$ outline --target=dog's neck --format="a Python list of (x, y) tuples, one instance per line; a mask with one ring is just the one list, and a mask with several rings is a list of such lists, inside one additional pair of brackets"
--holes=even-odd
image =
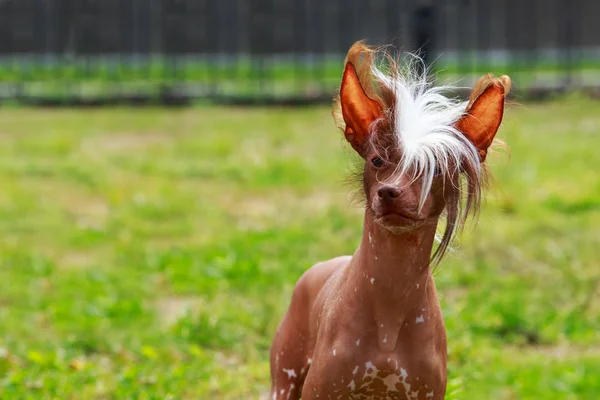
[(352, 282), (366, 297), (366, 301), (372, 310), (377, 327), (379, 347), (386, 352), (395, 349), (399, 331), (405, 323), (414, 323), (416, 322), (407, 320), (421, 314), (422, 308), (427, 307), (427, 284), (430, 280), (430, 258), (436, 230), (436, 223), (427, 224), (403, 233), (393, 233), (375, 222), (371, 213), (367, 210), (365, 217), (362, 241), (353, 258), (351, 265), (350, 278)]

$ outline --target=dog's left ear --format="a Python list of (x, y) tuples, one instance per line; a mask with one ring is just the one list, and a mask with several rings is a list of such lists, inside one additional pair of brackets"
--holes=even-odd
[(489, 146), (491, 145), (503, 118), (505, 98), (510, 89), (511, 81), (509, 77), (505, 75), (499, 78), (495, 78), (490, 74), (480, 78), (473, 88), (467, 108), (466, 113), (456, 124), (456, 128), (466, 136), (475, 146), (478, 150), (481, 163), (485, 160)]

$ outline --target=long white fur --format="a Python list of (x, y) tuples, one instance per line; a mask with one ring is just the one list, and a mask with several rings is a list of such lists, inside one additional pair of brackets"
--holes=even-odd
[(450, 86), (434, 86), (428, 78), (428, 71), (423, 67), (423, 73), (418, 72), (417, 67), (419, 63), (423, 66), (423, 62), (417, 55), (410, 55), (411, 59), (405, 66), (398, 71), (387, 74), (373, 64), (371, 73), (377, 82), (391, 90), (395, 97), (395, 105), (393, 126), (402, 157), (397, 169), (400, 176), (411, 170), (414, 175), (413, 180), (423, 177), (419, 206), (420, 211), (430, 191), (436, 169), (444, 176), (456, 171), (450, 171), (451, 166), (458, 168), (465, 161), (478, 168), (478, 176), (481, 172), (478, 153), (474, 145), (459, 131), (455, 127), (456, 122), (464, 115), (467, 103), (462, 101), (444, 96), (443, 92), (457, 88)]

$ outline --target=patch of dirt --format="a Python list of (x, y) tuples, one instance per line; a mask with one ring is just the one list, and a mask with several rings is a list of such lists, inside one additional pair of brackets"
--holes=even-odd
[(87, 268), (91, 266), (96, 257), (89, 252), (70, 252), (59, 257), (57, 264), (60, 268), (69, 269)]
[(43, 199), (47, 198), (50, 205), (55, 208), (57, 205), (73, 218), (80, 227), (85, 228), (102, 228), (108, 221), (111, 211), (108, 203), (100, 196), (80, 187), (80, 186), (67, 183), (48, 180), (50, 181), (35, 181), (35, 191), (38, 196)]
[(173, 296), (159, 299), (156, 304), (156, 308), (161, 324), (166, 327), (170, 326), (177, 322), (180, 318), (184, 316), (189, 312), (200, 307), (203, 303), (201, 298), (192, 296), (182, 297)]
[(331, 192), (322, 190), (306, 194), (300, 194), (288, 189), (265, 193), (263, 196), (233, 196), (225, 201), (232, 215), (237, 221), (238, 229), (262, 229), (271, 224), (275, 220), (282, 223), (306, 216), (325, 213), (329, 208), (336, 206), (345, 207), (350, 213), (354, 209), (347, 194)]
[(61, 202), (69, 214), (76, 218), (79, 225), (83, 227), (101, 228), (106, 224), (110, 216), (110, 208), (103, 199), (85, 196), (75, 196), (61, 199)]
[(273, 200), (266, 197), (251, 197), (235, 203), (234, 214), (241, 217), (258, 218), (270, 217), (276, 215), (278, 212), (278, 208), (276, 204)]
[(173, 141), (173, 137), (163, 133), (147, 132), (142, 132), (138, 133), (113, 133), (105, 135), (90, 136), (82, 141), (81, 146), (82, 150), (87, 154), (94, 154), (99, 151), (116, 152), (129, 152), (135, 150), (141, 150), (152, 146), (161, 145)]
[(341, 193), (336, 193), (323, 190), (300, 195), (291, 190), (279, 190), (274, 193), (267, 193), (263, 196), (245, 197), (247, 198), (231, 200), (230, 208), (234, 210), (234, 214), (243, 217), (266, 218), (264, 217), (280, 216), (287, 211), (295, 216), (301, 215), (301, 213), (317, 213), (325, 211), (333, 206), (350, 207), (350, 201), (347, 194)]

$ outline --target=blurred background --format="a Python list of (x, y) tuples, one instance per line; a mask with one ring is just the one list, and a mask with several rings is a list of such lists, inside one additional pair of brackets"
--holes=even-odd
[(28, 103), (135, 101), (187, 102), (198, 99), (252, 103), (272, 101), (289, 102), (328, 101), (338, 83), (339, 67), (349, 46), (356, 40), (366, 39), (373, 44), (391, 44), (404, 51), (419, 51), (439, 74), (438, 78), (453, 81), (459, 79), (468, 84), (483, 72), (500, 71), (514, 75), (519, 90), (528, 91), (599, 87), (600, 81), (599, 26), (600, 4), (593, 0), (518, 1), (514, 0), (335, 0), (324, 2), (309, 0), (103, 0), (1, 0), (0, 5), (0, 77), (2, 97)]
[(510, 149), (492, 154), (486, 159), (495, 178), (477, 224), (472, 222), (435, 274), (448, 333), (449, 353), (448, 399), (495, 399), (596, 400), (600, 391), (600, 174), (600, 104), (596, 100), (600, 87), (600, 2), (593, 0), (326, 0), (0, 0), (0, 329), (0, 399), (263, 399), (269, 388), (268, 348), (300, 274), (318, 261), (353, 252), (361, 239), (363, 210), (350, 196), (357, 188), (347, 180), (356, 157), (335, 128), (330, 114), (332, 98), (339, 84), (345, 53), (354, 40), (393, 45), (400, 51), (419, 52), (431, 67), (434, 80), (468, 87), (483, 73), (509, 74), (515, 89), (498, 136)]

